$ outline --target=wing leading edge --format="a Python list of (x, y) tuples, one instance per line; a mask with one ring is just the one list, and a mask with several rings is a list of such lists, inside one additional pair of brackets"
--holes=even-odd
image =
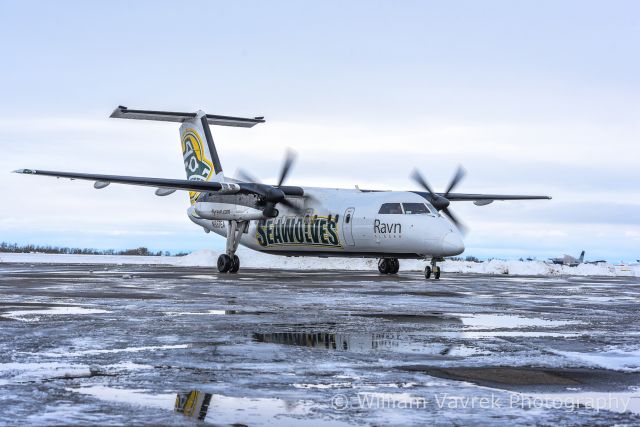
[[(449, 201), (471, 201), (478, 205), (485, 205), (497, 200), (503, 201), (510, 200), (549, 200), (553, 197), (538, 195), (515, 195), (493, 194), (483, 194), (461, 193), (450, 193), (445, 197)], [(431, 200), (431, 195), (426, 192), (412, 191), (428, 200)], [(444, 197), (446, 193), (435, 193), (436, 195)]]
[[(103, 188), (110, 183), (114, 183), (143, 186), (170, 189), (201, 192), (204, 191), (221, 191), (224, 185), (234, 186), (234, 184), (225, 184), (218, 182), (212, 182), (189, 180), (126, 176), (97, 174), (92, 174), (69, 172), (52, 171), (28, 169), (20, 169), (13, 172), (15, 173), (46, 176), (93, 181), (100, 183), (107, 184), (102, 186), (96, 186), (96, 188)], [(239, 186), (235, 185), (239, 191)]]
[[(27, 169), (20, 169), (13, 172), (22, 174), (48, 176), (53, 177), (94, 181), (98, 183), (114, 183), (143, 186), (187, 191), (236, 192), (242, 192), (255, 193), (254, 188), (242, 188), (256, 186), (255, 184), (210, 182), (202, 181), (174, 179), (95, 174)], [(551, 196), (527, 195), (478, 194), (464, 193), (449, 193), (446, 198), (451, 201), (482, 201), (505, 200), (532, 200), (551, 199)], [(286, 194), (298, 195), (298, 187), (283, 187)], [(429, 200), (430, 195), (426, 192), (414, 192)], [(374, 190), (360, 190), (364, 191), (376, 191)], [(435, 193), (442, 196), (442, 193)]]
[[(165, 190), (179, 190), (201, 192), (214, 192), (220, 194), (253, 194), (266, 199), (288, 196), (304, 196), (304, 189), (294, 186), (280, 186), (276, 188), (265, 184), (237, 182), (224, 182), (189, 180), (142, 177), (96, 174), (28, 169), (18, 169), (14, 173), (62, 178), (85, 180), (95, 182), (94, 187), (100, 189), (105, 187), (112, 183), (152, 187)], [(171, 194), (167, 192), (155, 193), (161, 195)]]
[[(471, 201), (494, 200), (542, 200), (540, 199), (548, 200), (553, 199), (549, 196), (529, 195), (511, 195), (489, 194), (478, 194), (456, 193), (450, 193), (445, 197), (451, 201)], [(428, 192), (423, 194), (428, 195)]]

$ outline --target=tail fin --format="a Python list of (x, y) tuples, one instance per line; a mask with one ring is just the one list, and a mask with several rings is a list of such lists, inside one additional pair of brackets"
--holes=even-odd
[(580, 255), (579, 260), (578, 258), (578, 262), (582, 263), (584, 260), (585, 251), (583, 250)]
[[(196, 113), (196, 117), (184, 121), (180, 128), (181, 144), (186, 175), (188, 180), (209, 181), (224, 181), (224, 176), (221, 163), (220, 162), (205, 114), (201, 111)], [(199, 194), (196, 192), (190, 192), (190, 198), (191, 204), (194, 204)]]
[[(209, 115), (201, 111), (194, 113), (186, 113), (140, 110), (131, 110), (120, 105), (111, 115), (112, 118), (124, 118), (146, 120), (181, 122), (180, 133), (183, 158), (187, 179), (201, 181), (225, 181), (221, 163), (214, 143), (209, 124), (239, 127), (252, 127), (256, 124), (264, 122), (264, 117), (247, 118), (213, 115)], [(193, 205), (200, 193), (196, 192), (190, 192), (190, 200)]]

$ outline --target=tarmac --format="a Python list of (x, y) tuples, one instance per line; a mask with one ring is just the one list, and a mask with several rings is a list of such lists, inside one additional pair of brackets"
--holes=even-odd
[(177, 425), (383, 425), (640, 425), (640, 279), (631, 277), (521, 277), (502, 275), (444, 274), (440, 281), (426, 280), (419, 272), (381, 276), (378, 272), (243, 270), (237, 274), (220, 274), (211, 268), (119, 265), (0, 264), (0, 425), (107, 425), (130, 424)]

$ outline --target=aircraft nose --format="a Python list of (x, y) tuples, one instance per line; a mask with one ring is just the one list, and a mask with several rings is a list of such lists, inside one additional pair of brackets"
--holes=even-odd
[(465, 249), (463, 240), (459, 234), (454, 232), (449, 232), (444, 236), (442, 243), (442, 249), (446, 256), (451, 256), (461, 254)]

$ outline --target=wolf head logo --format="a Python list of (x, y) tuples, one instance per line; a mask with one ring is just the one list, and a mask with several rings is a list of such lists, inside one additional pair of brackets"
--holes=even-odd
[[(188, 180), (208, 181), (214, 172), (214, 169), (211, 160), (206, 157), (204, 147), (201, 138), (196, 130), (190, 128), (185, 130), (181, 138), (183, 158)], [(199, 193), (195, 192), (190, 192), (190, 198), (193, 204)]]

